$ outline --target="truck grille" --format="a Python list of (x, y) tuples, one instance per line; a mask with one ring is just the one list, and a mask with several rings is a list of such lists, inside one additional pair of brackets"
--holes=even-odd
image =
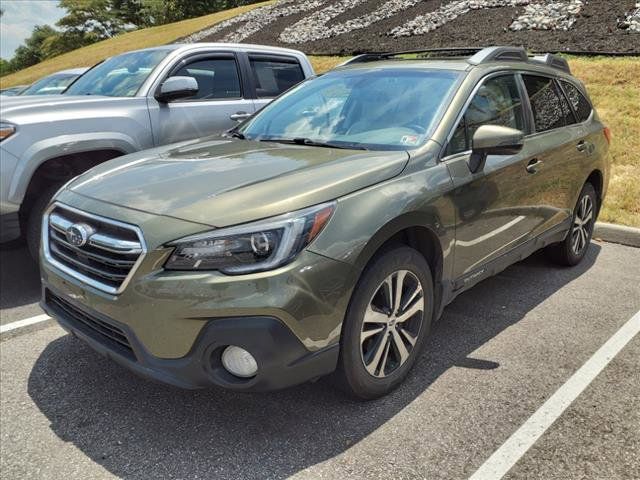
[(69, 323), (74, 327), (121, 354), (135, 361), (135, 357), (133, 350), (125, 333), (118, 327), (108, 322), (106, 322), (84, 312), (50, 291), (46, 289), (45, 294), (45, 301), (48, 307), (50, 308), (65, 321)]
[(142, 259), (145, 252), (144, 242), (141, 233), (136, 227), (102, 217), (90, 214), (59, 204), (54, 204), (45, 216), (46, 227), (43, 238), (45, 256), (50, 262), (70, 275), (88, 284), (106, 292), (114, 294), (121, 292), (134, 269)]

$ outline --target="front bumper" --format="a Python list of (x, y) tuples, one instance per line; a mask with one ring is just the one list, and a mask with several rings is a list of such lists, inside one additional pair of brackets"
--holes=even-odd
[[(336, 368), (338, 356), (338, 343), (315, 352), (309, 352), (288, 328), (274, 317), (262, 316), (235, 318), (220, 318), (209, 321), (201, 331), (188, 354), (179, 359), (164, 359), (150, 355), (128, 326), (78, 304), (60, 292), (54, 292), (47, 286), (43, 286), (42, 308), (70, 333), (86, 342), (93, 349), (143, 377), (182, 388), (193, 389), (215, 385), (234, 390), (253, 391), (275, 390), (298, 384), (330, 373)], [(259, 365), (258, 373), (254, 378), (242, 379), (229, 374), (222, 366), (221, 355), (226, 345), (237, 345), (251, 352)]]

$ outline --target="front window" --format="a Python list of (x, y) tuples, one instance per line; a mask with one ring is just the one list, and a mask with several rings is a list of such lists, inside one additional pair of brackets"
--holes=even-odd
[(169, 53), (171, 49), (156, 49), (127, 53), (111, 58), (91, 69), (68, 88), (65, 94), (72, 95), (96, 95), (116, 97), (133, 97), (153, 70)]
[(269, 105), (238, 130), (248, 139), (268, 141), (287, 141), (304, 140), (309, 143), (323, 143), (337, 146), (384, 150), (403, 150), (417, 148), (427, 141), (458, 83), (459, 74), (450, 71), (397, 69), (335, 71), (299, 85)]
[(26, 89), (19, 93), (19, 95), (42, 95), (59, 94), (63, 92), (67, 87), (71, 83), (79, 76), (76, 74), (57, 74), (48, 76), (36, 82)]

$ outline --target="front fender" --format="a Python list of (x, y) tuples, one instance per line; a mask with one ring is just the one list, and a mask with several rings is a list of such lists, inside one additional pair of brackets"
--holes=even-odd
[(135, 139), (123, 133), (117, 132), (105, 132), (103, 133), (90, 133), (58, 136), (44, 139), (33, 144), (25, 151), (13, 174), (8, 196), (9, 201), (17, 204), (21, 203), (31, 179), (38, 167), (48, 160), (62, 156), (101, 150), (115, 150), (125, 154), (137, 151), (143, 148)]

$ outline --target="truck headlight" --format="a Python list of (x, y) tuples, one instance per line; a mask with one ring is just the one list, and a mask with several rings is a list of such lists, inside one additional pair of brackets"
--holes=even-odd
[(0, 142), (12, 135), (14, 132), (15, 134), (16, 129), (15, 125), (10, 124), (5, 122), (0, 122)]
[(222, 229), (184, 238), (170, 244), (176, 248), (165, 264), (165, 270), (217, 270), (227, 274), (243, 274), (274, 269), (291, 261), (307, 246), (312, 242), (328, 222), (335, 208), (335, 203), (331, 202), (253, 223)]

